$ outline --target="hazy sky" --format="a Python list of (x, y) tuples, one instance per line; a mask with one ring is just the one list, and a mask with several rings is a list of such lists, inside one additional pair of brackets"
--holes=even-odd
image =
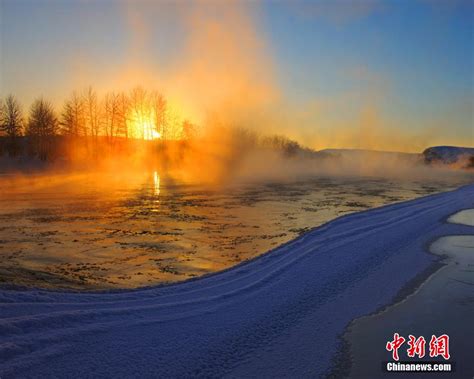
[(0, 97), (11, 92), (17, 95), (26, 108), (35, 96), (42, 95), (58, 104), (75, 89), (80, 91), (91, 84), (101, 92), (140, 85), (159, 89), (172, 99), (174, 106), (202, 123), (209, 112), (224, 112), (235, 123), (248, 124), (261, 130), (285, 133), (312, 147), (360, 147), (412, 151), (434, 144), (452, 144), (474, 146), (474, 82), (473, 55), (474, 2), (450, 0), (410, 0), (310, 1), (224, 2), (73, 0), (0, 0)]

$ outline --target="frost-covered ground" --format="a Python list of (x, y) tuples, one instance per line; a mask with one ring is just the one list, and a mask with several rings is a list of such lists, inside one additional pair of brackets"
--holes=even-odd
[(328, 223), (256, 259), (215, 275), (173, 285), (125, 292), (95, 294), (30, 290), (26, 291), (0, 290), (0, 377), (89, 377), (94, 376), (117, 377), (318, 377), (328, 372), (334, 355), (340, 347), (339, 337), (351, 320), (374, 311), (390, 302), (404, 285), (439, 258), (427, 253), (427, 245), (436, 238), (445, 235), (472, 234), (472, 226), (445, 223), (446, 219), (454, 213), (474, 206), (474, 184), (457, 190), (345, 216)]

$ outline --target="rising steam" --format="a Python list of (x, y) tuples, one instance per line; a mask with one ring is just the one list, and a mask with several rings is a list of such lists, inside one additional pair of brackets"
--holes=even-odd
[[(179, 117), (189, 119), (200, 128), (200, 137), (185, 142), (185, 146), (167, 146), (161, 157), (166, 157), (167, 168), (186, 179), (222, 182), (237, 178), (286, 178), (297, 175), (317, 174), (419, 175), (419, 156), (406, 157), (394, 156), (382, 159), (369, 154), (359, 154), (356, 159), (341, 157), (310, 159), (303, 149), (290, 159), (278, 150), (263, 148), (257, 143), (247, 140), (242, 141), (236, 130), (243, 128), (255, 134), (254, 141), (272, 134), (284, 135), (314, 149), (350, 147), (354, 148), (419, 152), (429, 145), (434, 133), (406, 135), (401, 133), (396, 124), (381, 115), (377, 100), (384, 90), (367, 80), (367, 92), (356, 95), (365, 98), (364, 106), (352, 112), (352, 118), (344, 119), (337, 116), (346, 105), (344, 99), (334, 102), (317, 100), (302, 104), (292, 104), (293, 93), (284, 93), (277, 77), (278, 68), (259, 25), (255, 4), (244, 2), (199, 2), (183, 5), (169, 3), (139, 2), (123, 2), (122, 13), (130, 44), (124, 62), (111, 62), (112, 69), (105, 73), (96, 64), (81, 56), (73, 57), (72, 86), (79, 89), (91, 84), (102, 94), (112, 90), (129, 90), (139, 85), (158, 90), (168, 98), (170, 107)], [(176, 41), (170, 58), (165, 59), (165, 53), (157, 56), (149, 53), (160, 49), (160, 40), (172, 37), (156, 34), (155, 24), (168, 22), (173, 19), (173, 27), (178, 28), (183, 39)], [(152, 161), (144, 150), (137, 153), (105, 159), (100, 164), (109, 167), (134, 167), (145, 162), (151, 166), (163, 164)]]

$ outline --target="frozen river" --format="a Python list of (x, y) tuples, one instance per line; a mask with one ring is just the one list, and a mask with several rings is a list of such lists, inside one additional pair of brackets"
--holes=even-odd
[(0, 281), (4, 283), (41, 287), (93, 289), (130, 288), (188, 279), (221, 270), (255, 257), (292, 239), (310, 229), (342, 215), (455, 188), (467, 180), (461, 176), (444, 180), (402, 181), (368, 177), (312, 177), (289, 183), (244, 184), (224, 187), (216, 187), (178, 183), (154, 171), (134, 175), (86, 174), (64, 175), (39, 175), (26, 177), (0, 176)]

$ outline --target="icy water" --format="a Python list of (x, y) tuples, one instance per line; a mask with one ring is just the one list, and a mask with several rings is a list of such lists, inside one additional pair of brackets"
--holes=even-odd
[[(474, 338), (474, 329), (471, 324), (474, 317), (474, 235), (449, 235), (441, 237), (430, 245), (430, 251), (442, 258), (442, 267), (425, 280), (415, 292), (403, 300), (374, 315), (363, 317), (354, 321), (345, 337), (350, 346), (350, 353), (352, 364), (348, 378), (393, 377), (393, 373), (384, 373), (381, 369), (381, 363), (390, 359), (390, 353), (384, 349), (386, 342), (392, 338), (394, 331), (407, 338), (410, 334), (426, 337), (426, 356), (423, 360), (444, 362), (443, 358), (429, 358), (429, 342), (432, 335), (439, 336), (446, 333), (450, 338), (450, 361), (455, 367), (455, 373), (444, 373), (450, 377), (467, 378), (472, 377), (474, 366), (472, 359), (472, 342)], [(474, 226), (474, 209), (469, 209), (457, 213), (448, 219), (449, 222)], [(406, 348), (402, 347), (400, 351), (400, 361), (423, 362), (419, 357), (409, 358), (406, 353)], [(440, 377), (437, 373), (429, 377)]]
[(42, 287), (85, 289), (130, 288), (188, 279), (221, 270), (257, 256), (313, 228), (342, 215), (455, 188), (465, 182), (464, 178), (430, 181), (398, 181), (374, 178), (345, 178), (313, 177), (290, 183), (250, 184), (220, 188), (178, 183), (160, 176), (156, 171), (133, 176), (123, 175), (94, 174), (16, 177), (0, 175), (0, 283)]

